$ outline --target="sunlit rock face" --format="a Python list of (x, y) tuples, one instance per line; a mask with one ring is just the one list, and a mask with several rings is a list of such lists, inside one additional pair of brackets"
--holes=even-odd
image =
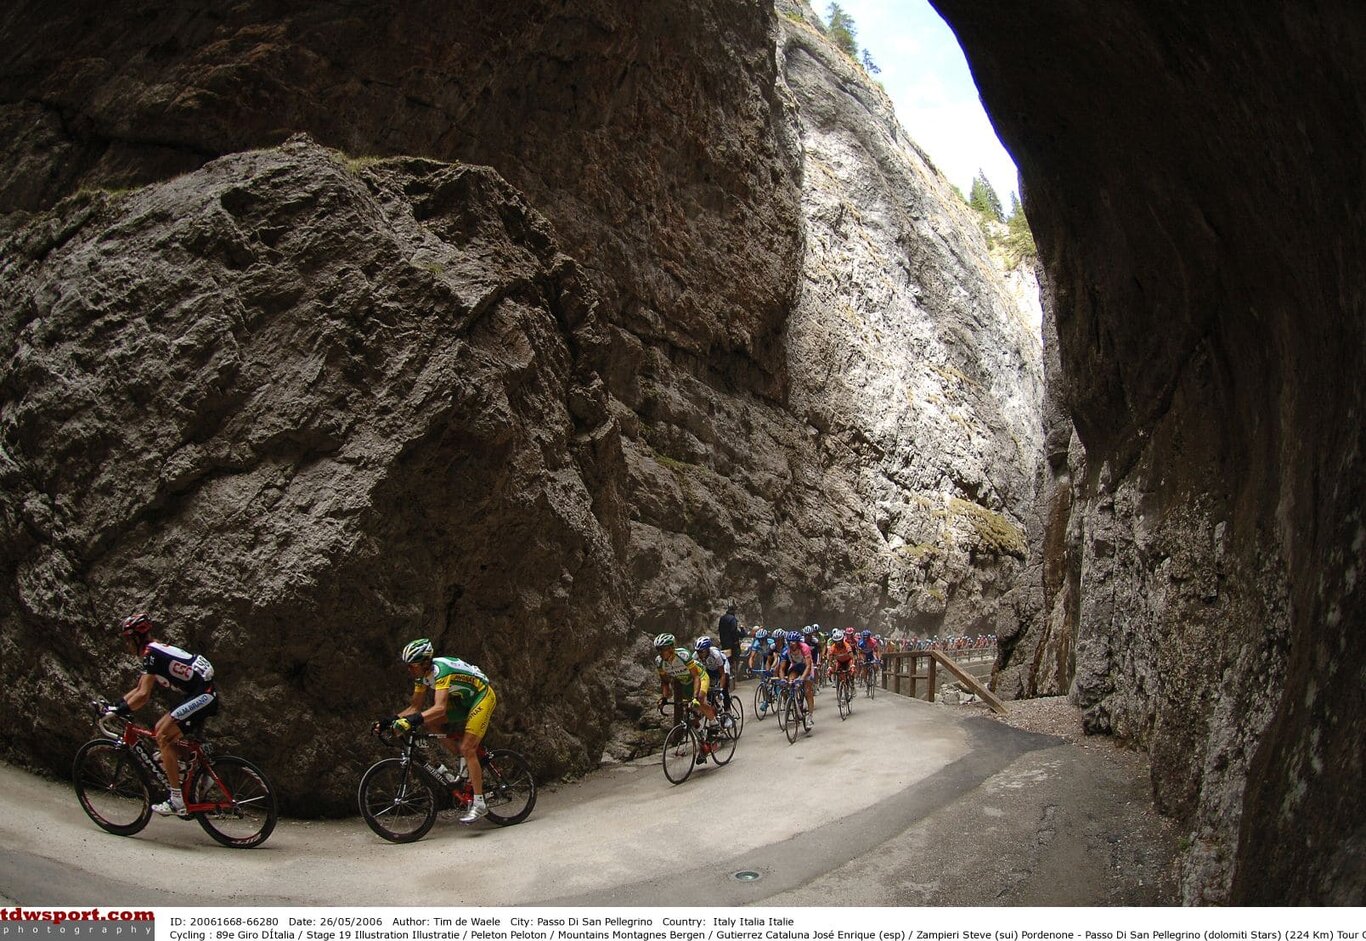
[(811, 28), (760, 3), (717, 0), (690, 4), (511, 4), (491, 18), (474, 5), (278, 4), (10, 5), (0, 55), (3, 244), (0, 388), (0, 700), (7, 715), (30, 715), (30, 702), (64, 702), (4, 742), (8, 756), (62, 771), (89, 726), (75, 699), (125, 688), (133, 673), (109, 633), (118, 616), (145, 607), (167, 622), (167, 636), (214, 659), (227, 705), (218, 734), (272, 770), (292, 812), (347, 813), (360, 770), (377, 755), (364, 730), (409, 695), (395, 651), (419, 634), (488, 670), (500, 694), (494, 736), (527, 752), (542, 775), (579, 771), (646, 747), (655, 727), (641, 637), (670, 629), (686, 640), (713, 626), (725, 600), (738, 600), (745, 622), (1004, 632), (1013, 621), (1039, 443), (1037, 326), (1011, 297), (970, 216), (892, 118), (882, 94)]
[(1054, 295), (1059, 357), (1054, 394), (1075, 422), (1075, 441), (1061, 424), (1050, 424), (1042, 535), (1046, 597), (1013, 652), (1014, 683), (1039, 691), (1071, 688), (1092, 726), (1149, 746), (1158, 802), (1188, 825), (1192, 842), (1182, 877), (1190, 902), (1362, 902), (1366, 896), (1366, 826), (1360, 798), (1366, 749), (1366, 656), (1361, 563), (1366, 544), (1362, 377), (1365, 373), (1366, 189), (1362, 185), (1365, 19), (1357, 5), (1279, 3), (1238, 11), (1169, 3), (991, 5), (935, 0), (965, 47), (989, 110), (1021, 170), (1029, 213)]

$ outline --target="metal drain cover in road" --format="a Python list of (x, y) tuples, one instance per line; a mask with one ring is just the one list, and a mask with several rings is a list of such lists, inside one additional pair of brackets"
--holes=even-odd
[(751, 870), (741, 870), (732, 874), (732, 878), (738, 881), (745, 882), (752, 882), (757, 881), (762, 877), (759, 872)]

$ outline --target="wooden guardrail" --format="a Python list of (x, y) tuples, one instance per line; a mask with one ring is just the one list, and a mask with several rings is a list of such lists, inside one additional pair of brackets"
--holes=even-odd
[[(890, 652), (883, 654), (882, 688), (898, 694), (919, 698), (917, 688), (921, 681), (925, 683), (925, 698), (933, 703), (938, 686), (938, 669), (943, 668), (970, 689), (999, 714), (1006, 714), (1007, 706), (980, 681), (961, 667), (953, 654), (973, 654), (981, 651), (955, 651), (927, 650), (922, 651)], [(925, 666), (922, 672), (921, 665), (923, 659)]]

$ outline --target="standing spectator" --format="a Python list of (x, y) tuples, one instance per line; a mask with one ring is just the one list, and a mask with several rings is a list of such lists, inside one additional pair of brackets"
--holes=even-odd
[(720, 645), (729, 655), (732, 663), (738, 664), (740, 659), (740, 644), (741, 634), (735, 605), (731, 604), (724, 615), (720, 618), (718, 630)]

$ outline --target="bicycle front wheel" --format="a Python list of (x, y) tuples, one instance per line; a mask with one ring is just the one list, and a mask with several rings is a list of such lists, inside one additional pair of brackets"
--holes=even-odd
[(430, 830), (436, 819), (438, 811), (438, 795), (427, 778), (416, 767), (397, 758), (380, 760), (368, 770), (359, 784), (358, 801), (361, 813), (367, 824), (380, 837), (395, 843), (406, 843), (418, 840)]
[(509, 826), (525, 820), (535, 806), (536, 798), (536, 785), (528, 763), (521, 755), (510, 750), (491, 750), (482, 765), (484, 794), (488, 809), (487, 820), (500, 826)]
[(209, 768), (199, 769), (193, 782), (192, 803), (210, 803), (215, 805), (214, 809), (194, 814), (200, 825), (213, 839), (225, 846), (244, 849), (259, 846), (270, 836), (277, 822), (277, 803), (273, 788), (263, 772), (247, 760), (232, 756), (214, 758)]
[(727, 764), (733, 757), (738, 738), (738, 732), (732, 728), (718, 728), (712, 740), (712, 748), (710, 754), (712, 759), (716, 765), (721, 766)]
[(865, 685), (867, 697), (871, 699), (875, 697), (875, 692), (877, 684), (877, 669), (870, 665), (867, 670), (865, 676)]
[(756, 720), (761, 721), (765, 718), (772, 706), (771, 696), (765, 682), (761, 679), (754, 692), (753, 703), (753, 708)]
[(795, 696), (791, 696), (788, 700), (784, 715), (783, 729), (790, 744), (795, 743), (798, 735), (802, 730), (802, 723), (801, 714), (804, 708)]
[(842, 720), (846, 719), (851, 713), (851, 705), (847, 680), (841, 678), (836, 681), (836, 698), (840, 716)]
[(680, 723), (672, 728), (665, 739), (662, 759), (663, 769), (667, 779), (675, 785), (683, 783), (691, 774), (696, 761), (698, 745), (695, 735), (686, 723)]
[(149, 789), (143, 773), (126, 746), (107, 740), (94, 740), (82, 746), (73, 762), (73, 780), (76, 794), (84, 811), (100, 828), (117, 835), (131, 835), (143, 829), (151, 817), (151, 803)]

